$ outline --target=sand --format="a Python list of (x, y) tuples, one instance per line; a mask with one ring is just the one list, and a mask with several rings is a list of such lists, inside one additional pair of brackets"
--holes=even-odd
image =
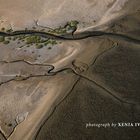
[(50, 1), (46, 0), (38, 0), (34, 1), (30, 0), (27, 2), (22, 1), (24, 0), (17, 0), (13, 1), (9, 0), (1, 0), (0, 5), (0, 9), (1, 21), (4, 21), (1, 26), (4, 25), (8, 25), (13, 27), (13, 29), (22, 29), (27, 27), (29, 28), (33, 26), (34, 26), (34, 20), (38, 20), (38, 24), (42, 26), (53, 27), (58, 27), (66, 24), (67, 21), (75, 20), (79, 21), (79, 24), (78, 31), (81, 31), (94, 29), (105, 29), (110, 21), (115, 20), (127, 14), (129, 14), (138, 10), (139, 8), (139, 2), (136, 0), (132, 2), (131, 0), (76, 0), (78, 1), (70, 0), (69, 1), (63, 0), (54, 0)]
[[(73, 139), (77, 138), (78, 140), (85, 139), (95, 139), (94, 136), (98, 136), (97, 140), (101, 140), (105, 137), (110, 140), (114, 134), (118, 139), (120, 135), (116, 131), (112, 130), (110, 134), (106, 134), (100, 135), (96, 129), (86, 131), (82, 123), (88, 121), (120, 121), (139, 121), (139, 87), (137, 83), (139, 83), (139, 44), (134, 40), (126, 40), (120, 37), (105, 36), (87, 38), (80, 40), (58, 40), (57, 44), (44, 46), (43, 48), (37, 49), (35, 43), (29, 47), (24, 43), (18, 45), (17, 40), (5, 45), (0, 42), (0, 119), (0, 130), (8, 140), (31, 140), (35, 137), (39, 140), (54, 139), (58, 140)], [(38, 20), (38, 25), (46, 27), (54, 28), (65, 25), (68, 21), (75, 20), (79, 21), (78, 27), (76, 32), (81, 33), (84, 31), (93, 31), (98, 30), (107, 32), (111, 32), (115, 34), (120, 33), (139, 39), (139, 16), (140, 2), (137, 0), (71, 0), (68, 1), (64, 0), (35, 0), (37, 1), (30, 0), (26, 2), (22, 0), (0, 0), (0, 28), (4, 27), (8, 29), (18, 30), (27, 28), (31, 30), (33, 26), (36, 26), (35, 21)], [(129, 131), (124, 131), (123, 139)], [(48, 71), (53, 68), (51, 76)], [(136, 130), (133, 134), (138, 135)], [(25, 45), (22, 49), (20, 45)], [(128, 134), (128, 139), (132, 136)], [(136, 104), (135, 107), (130, 104)], [(1, 139), (2, 135), (0, 134)]]

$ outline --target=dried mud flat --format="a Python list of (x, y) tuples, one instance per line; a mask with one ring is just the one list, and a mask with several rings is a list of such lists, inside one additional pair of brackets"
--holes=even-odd
[[(97, 0), (85, 0), (76, 2), (72, 0), (68, 2), (64, 0), (50, 2), (46, 0), (37, 1), (31, 6), (32, 0), (28, 0), (28, 4), (20, 0), (16, 6), (11, 1), (7, 0), (7, 5), (4, 0), (0, 2), (0, 27), (3, 28), (0, 32), (1, 41), (0, 44), (0, 140), (91, 140), (103, 140), (107, 139), (116, 140), (131, 140), (129, 139), (138, 140), (140, 137), (140, 127), (124, 127), (108, 128), (86, 127), (86, 123), (116, 123), (120, 122), (133, 123), (140, 123), (140, 99), (139, 95), (140, 91), (139, 85), (140, 81), (140, 27), (140, 11), (139, 2), (136, 0), (133, 3), (129, 0)], [(58, 34), (50, 33), (48, 28), (55, 28), (60, 26), (69, 27), (68, 33)], [(79, 21), (78, 25), (72, 22), (65, 26), (68, 21), (74, 20)], [(83, 6), (87, 9), (84, 11), (79, 9)], [(10, 15), (9, 10), (15, 10)], [(65, 30), (65, 28), (56, 28), (60, 30)], [(44, 4), (44, 8), (39, 6)], [(74, 9), (75, 4), (78, 8)], [(97, 10), (100, 6), (101, 10)], [(18, 19), (23, 16), (21, 20)], [(71, 3), (70, 7), (67, 6)], [(61, 3), (58, 7), (58, 3)]]
[(139, 105), (140, 101), (139, 94), (139, 87), (140, 79), (138, 75), (140, 74), (139, 69), (139, 58), (140, 56), (138, 52), (139, 48), (134, 45), (130, 44), (126, 46), (120, 44), (117, 48), (101, 56), (95, 64), (90, 67), (88, 71), (81, 75), (79, 82), (75, 86), (73, 90), (69, 96), (61, 103), (53, 114), (44, 124), (38, 133), (36, 139), (39, 140), (51, 139), (54, 140), (66, 140), (64, 139), (72, 140), (76, 139), (81, 140), (103, 140), (107, 139), (116, 140), (120, 139), (123, 140), (133, 139), (136, 140), (140, 138), (140, 133), (139, 135), (140, 127), (133, 127), (109, 128), (111, 127), (106, 128), (90, 127), (86, 128), (86, 124), (90, 122), (92, 124), (104, 123), (108, 123), (129, 122), (140, 122), (140, 114)]

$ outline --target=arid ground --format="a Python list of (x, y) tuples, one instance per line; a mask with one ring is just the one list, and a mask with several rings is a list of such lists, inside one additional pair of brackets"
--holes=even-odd
[(59, 0), (30, 0), (26, 1), (22, 0), (0, 0), (0, 140), (140, 140), (140, 45), (140, 0)]

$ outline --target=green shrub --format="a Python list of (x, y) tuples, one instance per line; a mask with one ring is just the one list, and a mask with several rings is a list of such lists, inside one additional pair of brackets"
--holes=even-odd
[(50, 30), (47, 32), (54, 34), (64, 34), (70, 32), (68, 31), (73, 31), (77, 29), (77, 25), (79, 22), (75, 20), (68, 22), (67, 23), (64, 27), (60, 27), (52, 30)]
[(0, 36), (0, 42), (6, 41), (4, 40), (6, 39), (2, 36)]
[(11, 43), (9, 42), (11, 41), (6, 40), (2, 43), (7, 44)]
[(7, 29), (6, 32), (10, 33), (10, 32), (14, 31), (11, 29)]
[(36, 43), (41, 43), (41, 41), (42, 41), (40, 36), (30, 36), (26, 38), (26, 42), (27, 44)]
[(44, 45), (40, 44), (35, 46), (37, 47), (35, 48), (40, 49), (44, 47), (42, 46)]
[(12, 40), (15, 41), (17, 38), (15, 35)]
[(66, 24), (72, 27), (77, 27), (77, 25), (79, 22), (75, 20), (69, 22)]
[(46, 46), (49, 44), (53, 45), (57, 44), (57, 41), (55, 40), (50, 39), (48, 40), (43, 44)]
[(11, 40), (11, 37), (8, 37), (8, 40)]
[(48, 47), (49, 50), (53, 48), (49, 47)]
[(3, 28), (1, 28), (2, 31), (6, 31), (5, 30), (4, 26)]

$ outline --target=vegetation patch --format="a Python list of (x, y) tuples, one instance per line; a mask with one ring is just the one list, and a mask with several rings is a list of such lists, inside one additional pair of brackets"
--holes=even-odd
[(53, 45), (57, 44), (57, 41), (55, 40), (49, 39), (43, 43), (45, 44), (43, 45), (47, 46), (49, 44)]
[(2, 26), (1, 31), (5, 31), (5, 28), (3, 27)]
[(42, 41), (40, 36), (30, 36), (26, 38), (26, 42), (27, 44), (36, 43), (41, 43)]
[[(3, 44), (8, 44), (12, 41), (16, 41), (17, 44), (21, 44), (20, 47), (21, 48), (25, 46), (26, 45), (26, 47), (31, 47), (29, 46), (35, 45), (37, 49), (41, 49), (42, 48), (45, 46), (50, 45), (56, 45), (57, 43), (57, 41), (53, 39), (47, 38), (47, 39), (38, 35), (21, 35), (23, 34), (14, 36), (9, 37), (11, 36), (8, 37), (0, 36), (0, 42), (3, 42)], [(78, 22), (69, 22), (65, 27), (61, 27), (53, 30), (52, 32), (58, 33), (59, 34), (63, 34), (67, 32), (67, 30), (68, 30), (71, 29), (66, 26), (73, 27), (71, 26), (75, 26), (77, 25), (76, 23)], [(0, 29), (4, 32), (10, 33), (14, 31), (11, 29), (5, 29), (4, 27)], [(33, 27), (34, 31), (36, 28), (37, 27)], [(29, 29), (25, 28), (25, 31)], [(25, 45), (24, 44), (25, 42)]]
[(3, 42), (3, 44), (9, 44), (10, 42), (10, 38), (7, 38), (7, 41), (4, 36), (0, 36), (0, 42)]
[(57, 44), (56, 40), (48, 39), (49, 40), (45, 40), (43, 43), (39, 44), (37, 42), (36, 47), (38, 49), (44, 48), (43, 47), (48, 45), (50, 45), (48, 44), (53, 45)]
[(37, 47), (35, 48), (40, 49), (44, 47), (43, 44), (39, 44), (35, 46)]
[(6, 32), (10, 33), (14, 31), (12, 29), (8, 29), (7, 28)]
[(77, 27), (77, 26), (79, 22), (75, 20), (68, 22), (67, 23), (64, 27), (59, 26), (61, 27), (47, 31), (50, 33), (55, 34), (61, 34), (62, 35), (68, 33), (72, 33), (76, 31)]
[(7, 44), (11, 43), (9, 42), (11, 41), (6, 40), (2, 43)]
[(1, 42), (5, 41), (5, 37), (1, 36), (0, 37), (0, 42)]

